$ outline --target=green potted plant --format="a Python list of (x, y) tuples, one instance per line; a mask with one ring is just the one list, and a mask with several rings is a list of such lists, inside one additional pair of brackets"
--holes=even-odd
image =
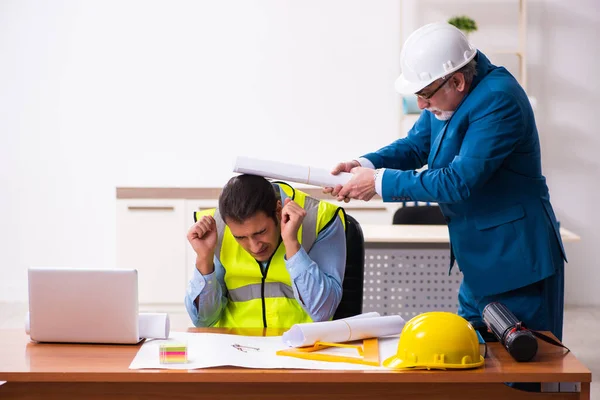
[(465, 15), (460, 16), (455, 16), (449, 19), (448, 23), (456, 27), (462, 31), (468, 37), (470, 33), (475, 32), (478, 28), (476, 22), (472, 19)]

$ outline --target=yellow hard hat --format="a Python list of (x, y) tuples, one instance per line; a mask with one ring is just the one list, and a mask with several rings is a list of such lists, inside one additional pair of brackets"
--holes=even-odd
[(484, 358), (480, 355), (478, 338), (474, 329), (468, 321), (458, 315), (447, 312), (428, 312), (416, 316), (406, 323), (401, 333), (398, 345), (397, 354), (385, 360), (383, 366), (394, 369), (463, 369), (481, 367), (484, 363)]

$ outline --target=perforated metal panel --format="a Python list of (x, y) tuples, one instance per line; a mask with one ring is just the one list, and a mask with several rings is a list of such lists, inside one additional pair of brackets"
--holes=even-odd
[(363, 312), (377, 311), (382, 315), (401, 315), (404, 319), (409, 319), (418, 314), (428, 311), (443, 311), (456, 312), (458, 308), (458, 290), (463, 276), (455, 265), (450, 276), (448, 275), (449, 259), (449, 249), (408, 249), (386, 248), (366, 248), (365, 253)]

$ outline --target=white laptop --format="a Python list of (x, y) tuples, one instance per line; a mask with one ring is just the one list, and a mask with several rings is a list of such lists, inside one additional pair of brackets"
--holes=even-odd
[(139, 342), (137, 271), (133, 269), (76, 269), (30, 268), (28, 272), (29, 290), (29, 332), (31, 340), (41, 342), (107, 343), (120, 344), (134, 344)]

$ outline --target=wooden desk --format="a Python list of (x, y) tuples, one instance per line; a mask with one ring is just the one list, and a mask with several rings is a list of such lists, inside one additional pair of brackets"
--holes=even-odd
[[(128, 367), (140, 346), (105, 345), (35, 344), (21, 330), (2, 330), (0, 334), (0, 381), (9, 381), (0, 387), (0, 399), (26, 399), (41, 398), (45, 400), (62, 399), (178, 399), (207, 398), (256, 400), (263, 399), (329, 399), (334, 398), (391, 400), (420, 398), (435, 399), (446, 398), (475, 399), (590, 399), (591, 372), (570, 353), (563, 356), (561, 349), (540, 342), (540, 350), (534, 363), (516, 363), (498, 343), (490, 344), (485, 368), (465, 371), (333, 371), (311, 370), (260, 370), (229, 367), (194, 370), (129, 370)], [(581, 393), (530, 393), (512, 389), (502, 383), (508, 382), (581, 382)], [(190, 329), (199, 332), (228, 332), (221, 329)], [(255, 334), (265, 334), (260, 330), (254, 330)]]

